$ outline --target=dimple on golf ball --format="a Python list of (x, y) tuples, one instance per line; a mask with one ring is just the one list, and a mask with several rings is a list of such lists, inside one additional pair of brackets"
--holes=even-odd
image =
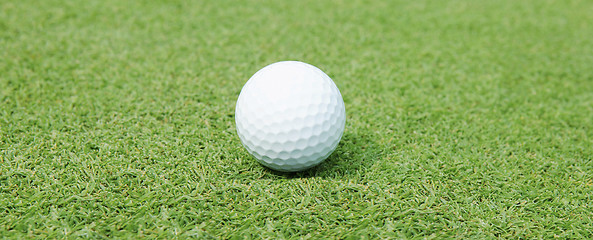
[(343, 134), (345, 125), (345, 106), (341, 95), (337, 87), (329, 76), (316, 67), (306, 63), (295, 61), (283, 61), (266, 66), (254, 74), (247, 82), (241, 90), (236, 106), (235, 115), (236, 129), (242, 143), (249, 153), (255, 157), (261, 164), (277, 171), (292, 172), (305, 170), (321, 163), (335, 150)]

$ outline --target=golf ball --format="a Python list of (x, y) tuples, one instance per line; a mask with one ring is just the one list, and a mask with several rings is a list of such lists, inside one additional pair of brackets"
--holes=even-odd
[(277, 171), (292, 172), (305, 170), (321, 163), (335, 150), (342, 136), (345, 125), (345, 106), (341, 95), (337, 87), (329, 76), (315, 66), (297, 61), (284, 61), (268, 65), (254, 74), (243, 87), (237, 101), (235, 113), (236, 129), (242, 143), (249, 153), (255, 157), (261, 164)]

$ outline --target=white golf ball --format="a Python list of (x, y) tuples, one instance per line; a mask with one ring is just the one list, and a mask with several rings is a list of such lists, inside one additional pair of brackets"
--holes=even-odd
[(345, 106), (341, 95), (337, 87), (329, 76), (314, 66), (299, 61), (284, 61), (269, 65), (260, 70), (249, 79), (242, 89), (236, 105), (235, 116), (237, 132), (245, 148), (262, 164), (272, 169), (287, 172), (301, 171), (319, 164), (327, 158), (336, 148), (342, 136), (345, 125)]

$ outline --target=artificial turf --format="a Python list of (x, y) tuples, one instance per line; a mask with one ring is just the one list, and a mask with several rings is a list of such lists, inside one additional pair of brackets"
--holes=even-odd
[[(593, 238), (593, 1), (580, 0), (325, 1), (89, 1), (0, 1), (0, 237), (15, 238), (136, 238), (140, 237), (259, 238)], [(314, 169), (294, 174), (276, 173), (258, 164), (242, 146), (235, 132), (234, 106), (242, 86), (253, 73), (268, 64), (283, 60), (300, 60), (321, 68), (338, 84), (346, 104), (347, 124), (341, 144), (328, 160)]]

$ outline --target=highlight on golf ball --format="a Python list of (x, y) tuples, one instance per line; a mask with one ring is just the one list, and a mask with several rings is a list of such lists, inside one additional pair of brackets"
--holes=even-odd
[(282, 61), (266, 66), (254, 74), (243, 87), (238, 98), (235, 111), (235, 119), (237, 132), (243, 145), (261, 164), (277, 171), (290, 172), (301, 171), (317, 165), (324, 161), (336, 148), (343, 134), (345, 125), (345, 106), (341, 95), (337, 87), (330, 77), (316, 67), (306, 63), (295, 61)]

